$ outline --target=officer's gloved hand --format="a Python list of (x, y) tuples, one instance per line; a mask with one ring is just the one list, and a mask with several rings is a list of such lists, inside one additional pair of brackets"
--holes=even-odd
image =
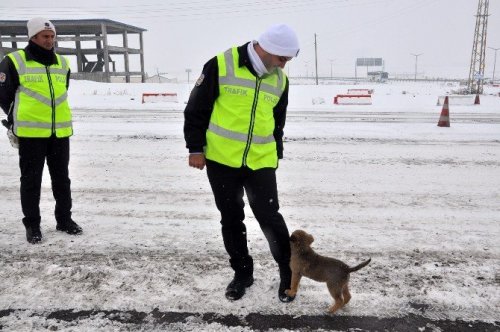
[(19, 147), (19, 142), (18, 137), (14, 135), (12, 125), (13, 124), (9, 124), (6, 120), (2, 120), (2, 124), (8, 129), (7, 132), (7, 136), (12, 147), (16, 148), (17, 150)]
[(7, 134), (8, 138), (12, 147), (16, 149), (19, 149), (19, 140), (17, 136), (15, 136), (12, 130), (12, 126), (8, 129)]

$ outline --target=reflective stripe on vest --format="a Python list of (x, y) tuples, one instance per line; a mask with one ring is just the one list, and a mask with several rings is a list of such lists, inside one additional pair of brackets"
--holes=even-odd
[[(248, 134), (239, 133), (221, 127), (211, 122), (208, 129), (213, 132), (220, 136), (243, 142), (247, 142)], [(274, 136), (270, 135), (265, 137), (256, 135), (252, 135), (252, 143), (259, 144), (271, 143), (275, 141)]]
[(219, 95), (215, 103), (207, 132), (207, 145), (205, 150), (206, 158), (231, 167), (247, 166), (252, 169), (258, 169), (266, 167), (272, 167), (276, 168), (278, 163), (275, 139), (273, 135), (275, 127), (274, 114), (274, 108), (279, 101), (286, 85), (286, 79), (281, 69), (277, 69), (274, 73), (258, 79), (250, 72), (246, 66), (239, 67), (239, 56), (237, 48), (232, 48), (217, 56), (219, 71)]
[(14, 125), (13, 129), (16, 136), (23, 137), (50, 137), (53, 133), (58, 137), (67, 137), (72, 135), (72, 121), (71, 112), (68, 102), (68, 96), (66, 86), (67, 75), (69, 71), (69, 65), (65, 57), (56, 54), (58, 64), (52, 65), (47, 67), (35, 61), (27, 61), (23, 50), (22, 50), (8, 54), (14, 64), (19, 76), (20, 85), (16, 92), (13, 110), (14, 114)]

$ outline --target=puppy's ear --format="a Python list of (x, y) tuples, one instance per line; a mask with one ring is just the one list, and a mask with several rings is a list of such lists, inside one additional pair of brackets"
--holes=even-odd
[(314, 241), (314, 237), (312, 235), (308, 234), (307, 239), (307, 241), (309, 245), (313, 243)]
[(298, 241), (298, 239), (296, 235), (294, 234), (293, 233), (290, 237), (290, 242), (294, 243)]

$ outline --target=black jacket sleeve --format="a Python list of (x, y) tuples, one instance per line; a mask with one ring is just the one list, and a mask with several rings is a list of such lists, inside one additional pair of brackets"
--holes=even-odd
[[(6, 56), (0, 63), (0, 106), (5, 114), (9, 114), (11, 108), (15, 98), (16, 91), (19, 86), (19, 76), (10, 58)], [(12, 123), (11, 115), (10, 113), (8, 121)]]
[(184, 136), (187, 147), (191, 153), (203, 152), (203, 149), (206, 144), (206, 134), (213, 109), (214, 103), (219, 94), (218, 77), (218, 68), (217, 59), (215, 56), (205, 64), (201, 74), (192, 90), (186, 107), (184, 111)]
[(286, 118), (286, 114), (288, 102), (288, 98), (289, 84), (288, 77), (285, 88), (285, 89), (277, 105), (275, 106), (274, 111), (275, 128), (273, 134), (276, 142), (278, 159), (283, 159), (283, 141), (284, 129)]

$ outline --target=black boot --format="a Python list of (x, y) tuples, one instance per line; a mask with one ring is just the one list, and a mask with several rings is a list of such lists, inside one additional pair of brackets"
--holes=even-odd
[(253, 284), (254, 280), (253, 275), (253, 260), (251, 256), (247, 256), (244, 258), (239, 260), (231, 259), (230, 260), (231, 267), (234, 269), (235, 273), (234, 277), (227, 287), (225, 295), (227, 299), (232, 301), (240, 299), (245, 293), (245, 289)]
[(286, 295), (286, 290), (290, 289), (291, 279), (291, 270), (289, 266), (287, 265), (282, 265), (284, 266), (280, 266), (280, 284), (278, 292), (278, 297), (280, 301), (286, 303), (291, 302), (296, 298)]
[(233, 301), (238, 300), (243, 297), (245, 293), (245, 289), (253, 284), (254, 280), (253, 275), (247, 276), (240, 276), (236, 273), (235, 276), (228, 286), (227, 286), (225, 295), (227, 299)]
[(23, 224), (25, 225), (26, 231), (26, 237), (28, 242), (32, 244), (37, 244), (41, 242), (42, 240), (42, 235), (40, 227), (40, 218), (23, 218)]
[(82, 233), (83, 232), (82, 228), (71, 219), (67, 220), (57, 222), (56, 230), (64, 232), (71, 235), (78, 235)]

